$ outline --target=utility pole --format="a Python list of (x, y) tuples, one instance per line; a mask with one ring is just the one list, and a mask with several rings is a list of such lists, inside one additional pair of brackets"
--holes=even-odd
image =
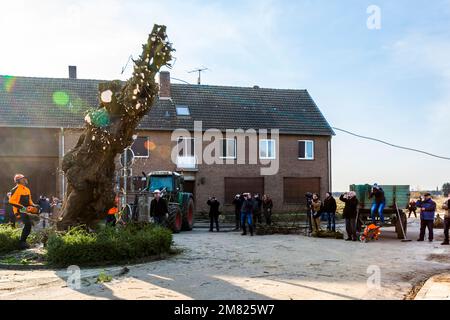
[(188, 72), (189, 73), (199, 72), (198, 73), (198, 80), (197, 84), (200, 85), (201, 85), (201, 74), (204, 70), (205, 71), (210, 69), (203, 67), (202, 68), (198, 68)]

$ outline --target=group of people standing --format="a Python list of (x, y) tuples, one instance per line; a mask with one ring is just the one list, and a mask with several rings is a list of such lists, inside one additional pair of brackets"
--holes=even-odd
[[(236, 195), (232, 202), (235, 210), (235, 227), (234, 231), (242, 230), (242, 235), (247, 235), (247, 227), (251, 236), (253, 236), (255, 230), (254, 225), (263, 223), (263, 215), (266, 225), (272, 225), (272, 217), (273, 201), (269, 195), (265, 195), (262, 197), (258, 194), (253, 195), (250, 193), (243, 193)], [(214, 225), (216, 226), (216, 230), (220, 231), (219, 225), (220, 203), (215, 196), (208, 199), (207, 204), (210, 208), (209, 214), (210, 220), (210, 232), (214, 232)]]

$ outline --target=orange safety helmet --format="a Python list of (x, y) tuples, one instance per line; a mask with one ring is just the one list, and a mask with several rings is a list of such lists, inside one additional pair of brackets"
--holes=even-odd
[(17, 183), (22, 179), (26, 177), (22, 174), (16, 174), (14, 177), (14, 182)]

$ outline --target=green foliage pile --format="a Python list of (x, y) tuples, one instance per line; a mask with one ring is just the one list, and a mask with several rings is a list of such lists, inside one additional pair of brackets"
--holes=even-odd
[(142, 259), (146, 259), (170, 252), (172, 241), (172, 233), (168, 229), (150, 225), (133, 225), (131, 224), (124, 227), (117, 228), (105, 226), (95, 232), (91, 232), (82, 227), (76, 227), (63, 234), (60, 233), (50, 234), (47, 245), (47, 260), (49, 264), (64, 267), (75, 265), (81, 266), (86, 265), (90, 266), (103, 265), (120, 262), (130, 262)]
[(326, 230), (319, 230), (321, 231), (313, 232), (312, 235), (313, 237), (324, 238), (343, 239), (344, 239), (344, 235), (342, 232), (336, 231), (337, 232)]
[(21, 229), (14, 228), (8, 225), (0, 225), (0, 255), (8, 253), (17, 250), (19, 250), (19, 241), (21, 234)]

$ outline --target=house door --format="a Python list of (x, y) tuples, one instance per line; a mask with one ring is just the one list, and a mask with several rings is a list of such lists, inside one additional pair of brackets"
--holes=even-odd
[(195, 196), (195, 181), (184, 181), (184, 192), (188, 192), (194, 194)]
[(236, 194), (239, 194), (249, 192), (253, 194), (259, 193), (262, 196), (264, 193), (264, 177), (250, 178), (241, 177), (239, 178), (225, 178), (225, 204), (231, 204)]

